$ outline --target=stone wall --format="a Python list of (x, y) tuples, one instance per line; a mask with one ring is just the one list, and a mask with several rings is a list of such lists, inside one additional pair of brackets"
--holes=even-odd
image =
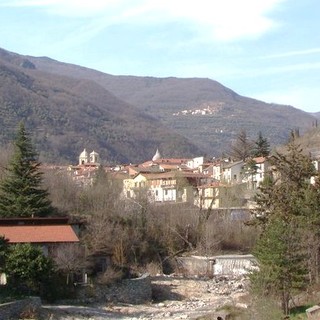
[(125, 279), (112, 285), (91, 285), (85, 286), (80, 288), (78, 292), (78, 298), (81, 300), (91, 300), (109, 302), (117, 302), (134, 304), (138, 304), (152, 301), (152, 295), (151, 280), (149, 275), (146, 274), (138, 278), (129, 279)]
[(25, 318), (31, 318), (36, 315), (39, 310), (41, 307), (41, 299), (38, 297), (31, 297), (21, 300), (17, 300), (15, 301), (2, 304), (0, 304), (0, 320), (16, 319)]

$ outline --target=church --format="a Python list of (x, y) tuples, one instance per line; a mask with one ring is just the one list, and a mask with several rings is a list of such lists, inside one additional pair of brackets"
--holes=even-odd
[(93, 151), (89, 154), (86, 150), (85, 148), (81, 153), (79, 157), (79, 165), (90, 165), (99, 166), (100, 162), (99, 154), (97, 152)]

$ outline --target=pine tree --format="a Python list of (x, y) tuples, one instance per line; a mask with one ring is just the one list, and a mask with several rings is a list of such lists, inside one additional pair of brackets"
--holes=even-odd
[(277, 153), (269, 159), (274, 171), (272, 175), (261, 185), (255, 199), (258, 206), (254, 212), (256, 219), (267, 225), (268, 216), (276, 214), (283, 215), (283, 219), (292, 216), (299, 216), (303, 217), (305, 209), (310, 204), (306, 202), (306, 194), (314, 189), (310, 182), (311, 176), (316, 176), (316, 172), (311, 160), (308, 156), (303, 154), (301, 147), (293, 141), (288, 144), (286, 153)]
[(253, 156), (256, 157), (265, 157), (269, 156), (270, 152), (270, 143), (269, 143), (267, 138), (265, 138), (262, 136), (262, 132), (260, 131), (257, 139), (254, 143), (253, 150)]
[(16, 217), (47, 216), (52, 214), (56, 211), (52, 206), (48, 196), (48, 191), (42, 187), (42, 173), (39, 169), (41, 163), (37, 161), (37, 154), (33, 146), (30, 138), (26, 131), (23, 123), (21, 123), (14, 143), (14, 153), (7, 168), (7, 175), (0, 184), (0, 216), (5, 217)]
[[(261, 270), (252, 277), (253, 284), (260, 287), (261, 291), (275, 295), (281, 300), (284, 313), (289, 314), (289, 301), (293, 292), (304, 287), (307, 283), (307, 274), (316, 274), (314, 267), (315, 263), (310, 260), (311, 253), (320, 246), (318, 242), (313, 249), (310, 245), (311, 236), (317, 231), (311, 225), (319, 220), (320, 197), (316, 194), (316, 189), (310, 182), (310, 178), (316, 175), (315, 169), (309, 157), (304, 155), (299, 145), (294, 140), (288, 144), (286, 153), (278, 153), (270, 158), (275, 173), (262, 184), (256, 198), (257, 206), (255, 213), (256, 221), (262, 225), (262, 233), (255, 249), (255, 253)], [(311, 237), (316, 240), (320, 238)]]
[(255, 289), (264, 295), (278, 297), (281, 303), (284, 314), (289, 314), (289, 302), (293, 295), (300, 290), (306, 287), (307, 265), (307, 261), (303, 243), (301, 241), (301, 233), (302, 229), (296, 224), (295, 219), (285, 222), (279, 217), (273, 217), (262, 236), (258, 241), (255, 248), (254, 254), (258, 261), (260, 269), (251, 275), (251, 280)]

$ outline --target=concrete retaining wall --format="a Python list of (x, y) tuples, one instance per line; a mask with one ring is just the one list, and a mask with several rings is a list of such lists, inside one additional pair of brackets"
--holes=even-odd
[(255, 258), (251, 255), (224, 255), (220, 256), (204, 257), (199, 256), (183, 257), (178, 257), (177, 261), (179, 273), (186, 275), (208, 276), (210, 277), (218, 275), (239, 276), (237, 275), (247, 274), (251, 270), (255, 268)]
[(213, 271), (214, 275), (226, 275), (237, 276), (246, 274), (254, 269), (256, 260), (252, 255), (225, 255), (221, 256), (215, 256), (215, 262), (213, 266)]
[(212, 277), (214, 274), (213, 266), (215, 261), (213, 257), (189, 256), (191, 257), (177, 257), (176, 259), (177, 261), (178, 273), (185, 275), (190, 275), (205, 276)]
[(317, 305), (307, 309), (306, 312), (308, 320), (319, 320), (320, 318), (320, 306)]

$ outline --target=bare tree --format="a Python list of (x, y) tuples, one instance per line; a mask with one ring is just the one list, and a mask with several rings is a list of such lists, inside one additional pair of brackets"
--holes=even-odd
[(74, 280), (74, 275), (83, 272), (86, 266), (85, 252), (84, 247), (78, 244), (64, 244), (57, 247), (53, 256), (54, 261), (57, 269), (65, 274), (66, 274), (66, 283), (67, 285)]
[(248, 138), (246, 130), (242, 129), (236, 136), (236, 140), (232, 143), (230, 152), (230, 156), (235, 160), (241, 160), (245, 161), (247, 158), (251, 156), (253, 148), (253, 142)]
[(49, 196), (52, 203), (61, 213), (75, 214), (79, 213), (81, 204), (80, 199), (81, 195), (81, 191), (78, 186), (74, 182), (71, 177), (65, 170), (55, 169), (48, 169), (44, 171), (44, 183), (50, 193)]

